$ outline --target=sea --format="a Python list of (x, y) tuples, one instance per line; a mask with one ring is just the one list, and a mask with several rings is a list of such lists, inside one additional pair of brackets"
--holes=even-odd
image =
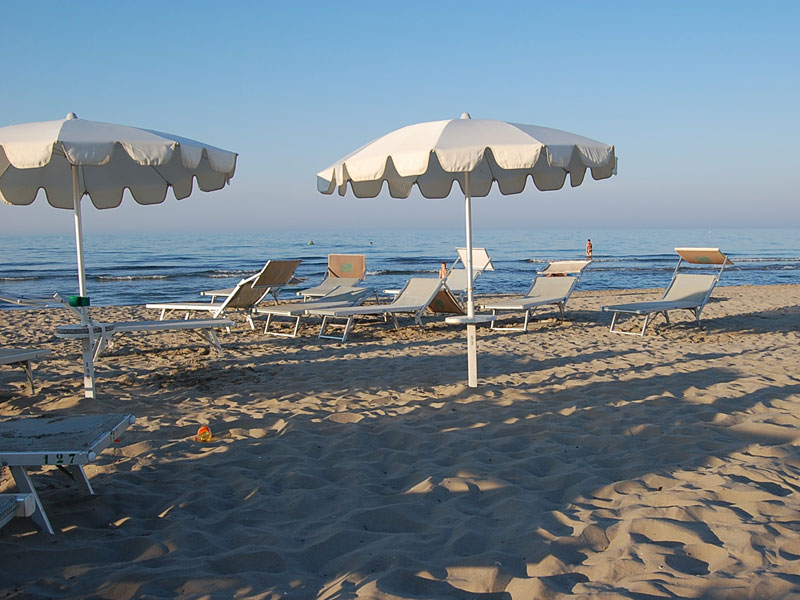
[[(457, 247), (465, 245), (463, 229), (403, 231), (291, 231), (251, 233), (106, 233), (84, 232), (87, 290), (93, 306), (140, 305), (149, 302), (202, 300), (199, 291), (227, 287), (260, 270), (267, 259), (302, 259), (296, 274), (303, 282), (282, 292), (283, 298), (295, 298), (295, 291), (319, 283), (325, 275), (328, 254), (366, 254), (367, 274), (366, 284), (379, 290), (399, 288), (410, 276), (436, 276), (441, 262), (454, 263)], [(517, 294), (526, 292), (534, 276), (552, 260), (583, 259), (587, 238), (593, 240), (593, 261), (585, 271), (577, 289), (592, 290), (666, 287), (678, 260), (673, 248), (682, 246), (717, 247), (730, 256), (734, 264), (726, 268), (719, 285), (770, 285), (800, 283), (800, 229), (602, 229), (577, 231), (573, 229), (474, 229), (473, 246), (487, 248), (496, 270), (484, 273), (475, 283), (476, 294)], [(65, 296), (77, 294), (77, 261), (73, 232), (46, 235), (3, 235), (0, 239), (0, 297), (50, 297), (55, 292)], [(0, 302), (0, 309), (14, 309), (16, 305)]]

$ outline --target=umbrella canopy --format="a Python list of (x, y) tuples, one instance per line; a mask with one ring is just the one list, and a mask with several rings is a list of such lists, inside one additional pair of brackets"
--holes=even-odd
[(87, 194), (97, 209), (113, 208), (120, 205), (125, 187), (129, 189), (134, 199), (141, 204), (156, 204), (164, 201), (168, 187), (172, 187), (176, 198), (181, 199), (191, 195), (194, 178), (202, 191), (211, 191), (223, 188), (234, 175), (237, 154), (185, 138), (159, 132), (112, 124), (83, 120), (71, 113), (61, 120), (0, 127), (0, 199), (9, 204), (26, 205), (33, 202), (39, 189), (43, 189), (50, 204), (57, 208), (74, 209), (72, 167), (82, 167), (77, 190), (80, 197)]
[(50, 205), (74, 211), (78, 264), (79, 304), (83, 324), (87, 326), (87, 339), (84, 343), (84, 378), (87, 397), (94, 397), (93, 359), (91, 349), (94, 327), (88, 327), (88, 299), (86, 295), (81, 208), (81, 198), (87, 194), (96, 208), (105, 209), (120, 206), (125, 188), (139, 204), (158, 204), (165, 200), (168, 187), (172, 187), (175, 198), (182, 199), (192, 194), (194, 180), (202, 191), (211, 191), (223, 188), (234, 175), (237, 154), (189, 139), (160, 132), (80, 119), (72, 112), (63, 120), (40, 122), (0, 127), (0, 200), (11, 205), (27, 205), (33, 202), (39, 190), (43, 189)]
[(582, 184), (587, 169), (591, 170), (594, 179), (604, 179), (613, 175), (616, 165), (614, 147), (585, 137), (554, 129), (482, 119), (471, 119), (466, 113), (459, 119), (420, 123), (399, 129), (371, 142), (318, 173), (318, 190), (329, 195), (335, 190), (344, 196), (348, 182), (357, 197), (369, 198), (377, 196), (386, 180), (390, 196), (398, 198), (407, 198), (415, 184), (426, 198), (443, 198), (449, 195), (453, 181), (458, 181), (461, 188), (465, 192), (465, 174), (469, 173), (471, 197), (483, 197), (488, 195), (495, 180), (502, 195), (523, 192), (529, 175), (538, 189), (543, 191), (561, 189), (568, 174), (573, 187)]
[(407, 198), (414, 186), (427, 198), (443, 198), (449, 195), (454, 181), (458, 182), (465, 197), (468, 286), (467, 317), (461, 320), (467, 324), (469, 386), (477, 386), (477, 366), (475, 352), (475, 323), (473, 292), (471, 196), (487, 197), (495, 180), (501, 194), (515, 194), (524, 191), (529, 176), (538, 189), (544, 191), (562, 189), (568, 175), (572, 187), (582, 184), (588, 168), (596, 180), (610, 178), (616, 171), (615, 147), (582, 136), (550, 128), (483, 119), (472, 119), (466, 112), (458, 119), (421, 123), (401, 128), (369, 143), (317, 174), (318, 190), (323, 193), (345, 195), (349, 184), (354, 196), (371, 199), (379, 194), (385, 180), (391, 197)]

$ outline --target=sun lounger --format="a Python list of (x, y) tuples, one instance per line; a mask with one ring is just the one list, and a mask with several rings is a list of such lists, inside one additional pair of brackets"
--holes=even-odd
[(35, 502), (32, 494), (0, 494), (0, 529), (15, 517), (29, 517), (34, 513), (35, 507)]
[(129, 414), (102, 414), (98, 415), (82, 415), (0, 418), (0, 464), (9, 466), (19, 493), (32, 495), (33, 509), (30, 515), (36, 525), (50, 534), (54, 532), (31, 479), (25, 469), (31, 467), (55, 466), (71, 477), (82, 492), (94, 495), (94, 491), (82, 467), (95, 460), (100, 452), (116, 440), (136, 420)]
[[(267, 315), (264, 334), (295, 338), (297, 335), (302, 318), (308, 315), (309, 311), (314, 310), (350, 307), (361, 304), (372, 291), (367, 288), (350, 288), (343, 291), (337, 290), (321, 299), (315, 301), (286, 303), (273, 306), (256, 307), (255, 315)], [(276, 317), (287, 317), (294, 320), (294, 325), (291, 334), (275, 330), (270, 330), (270, 325), (274, 323)]]
[(16, 365), (21, 367), (24, 371), (29, 385), (30, 394), (35, 394), (35, 388), (32, 371), (31, 362), (43, 358), (50, 356), (51, 351), (46, 349), (27, 349), (8, 348), (4, 349), (0, 349), (0, 365)]
[[(149, 321), (112, 322), (108, 323), (93, 322), (92, 338), (94, 342), (93, 353), (93, 359), (96, 360), (100, 353), (108, 346), (112, 345), (114, 335), (127, 333), (152, 333), (172, 331), (188, 331), (196, 334), (206, 341), (220, 354), (224, 353), (216, 334), (216, 329), (229, 329), (236, 323), (229, 319), (220, 319), (188, 319)], [(76, 339), (83, 340), (89, 336), (88, 326), (80, 324), (56, 326), (56, 336), (63, 339)]]
[[(301, 261), (297, 259), (295, 260), (268, 260), (260, 272), (255, 277), (251, 285), (255, 288), (265, 288), (265, 294), (272, 295), (276, 303), (278, 303), (278, 294), (283, 287), (287, 285), (293, 280), (294, 274)], [(217, 297), (227, 297), (232, 294), (235, 288), (211, 290), (201, 292), (202, 295), (211, 297), (211, 302), (216, 302)]]
[(146, 308), (161, 310), (160, 320), (164, 320), (167, 314), (174, 312), (184, 312), (187, 320), (191, 313), (204, 312), (210, 313), (211, 317), (215, 319), (224, 316), (228, 313), (235, 310), (243, 312), (252, 329), (256, 329), (252, 318), (253, 310), (268, 292), (267, 288), (256, 288), (251, 285), (256, 278), (257, 274), (246, 279), (241, 280), (223, 302), (147, 303)]
[[(676, 248), (679, 258), (671, 283), (660, 300), (604, 306), (601, 310), (613, 313), (610, 331), (616, 333), (644, 336), (651, 317), (663, 314), (668, 325), (670, 324), (668, 311), (685, 309), (692, 313), (698, 326), (700, 325), (700, 315), (709, 299), (714, 288), (720, 279), (725, 266), (733, 264), (718, 248)], [(620, 314), (631, 314), (645, 317), (641, 331), (637, 333), (615, 329)], [(719, 270), (713, 274), (704, 274), (679, 272), (683, 262), (701, 265), (719, 265)]]
[[(468, 276), (466, 268), (466, 263), (467, 253), (466, 248), (459, 248), (455, 248), (458, 256), (448, 271), (445, 280), (447, 287), (459, 300), (463, 302), (464, 297), (467, 293), (468, 283)], [(495, 270), (492, 260), (485, 248), (473, 248), (472, 256), (473, 282), (486, 271), (491, 271)], [(460, 262), (464, 267), (457, 268)]]
[[(396, 315), (406, 313), (412, 315), (415, 323), (423, 327), (421, 317), (443, 285), (443, 280), (431, 278), (411, 278), (394, 301), (389, 304), (381, 305), (311, 310), (306, 314), (321, 316), (323, 319), (319, 335), (320, 338), (334, 339), (344, 342), (352, 327), (356, 317), (371, 315), (381, 315), (385, 318), (392, 317), (395, 328), (399, 328)], [(331, 323), (331, 319), (345, 319), (344, 331), (341, 337), (326, 334), (327, 328)]]
[(553, 305), (557, 306), (559, 310), (559, 317), (563, 320), (565, 306), (575, 287), (584, 268), (588, 265), (590, 261), (556, 261), (551, 263), (535, 277), (531, 286), (527, 293), (521, 297), (499, 300), (483, 303), (479, 307), (484, 310), (491, 310), (493, 315), (503, 312), (524, 312), (524, 321), (522, 326), (498, 326), (496, 319), (491, 322), (491, 329), (513, 331), (527, 331), (528, 324), (533, 310), (542, 306)]
[(316, 298), (323, 298), (331, 294), (354, 289), (359, 289), (358, 285), (361, 281), (360, 279), (348, 278), (341, 278), (328, 276), (320, 285), (296, 292), (298, 296), (302, 296), (304, 300)]
[(328, 254), (328, 264), (325, 279), (317, 286), (296, 292), (306, 300), (310, 298), (319, 298), (324, 297), (336, 290), (341, 291), (354, 287), (366, 277), (366, 255), (345, 254)]

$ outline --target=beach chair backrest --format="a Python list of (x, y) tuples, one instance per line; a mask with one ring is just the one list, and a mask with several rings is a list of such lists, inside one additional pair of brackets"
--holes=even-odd
[[(448, 288), (456, 293), (463, 293), (467, 291), (468, 283), (468, 278), (466, 269), (453, 269), (448, 275), (445, 281)], [(473, 275), (477, 278), (480, 272), (475, 271)]]
[(268, 293), (267, 289), (260, 287), (254, 287), (253, 283), (258, 276), (257, 274), (249, 278), (241, 280), (234, 289), (232, 293), (227, 297), (223, 303), (222, 310), (229, 309), (248, 309), (254, 306)]
[(442, 285), (442, 281), (437, 278), (411, 278), (398, 296), (392, 304), (407, 306), (416, 306), (424, 308), (428, 306)]
[(690, 248), (675, 248), (675, 250), (684, 261), (694, 264), (710, 264), (719, 265), (723, 264), (732, 265), (733, 263), (717, 248)]
[(551, 277), (542, 277), (540, 276), (535, 278), (534, 282), (526, 296), (532, 298), (551, 298), (558, 299), (568, 297), (577, 282), (577, 278), (573, 276)]
[(539, 276), (546, 275), (556, 275), (579, 274), (589, 265), (591, 261), (583, 260), (573, 260), (569, 261), (556, 261), (549, 263), (546, 268), (539, 272)]
[(328, 259), (328, 276), (331, 277), (363, 279), (366, 273), (366, 259), (365, 255), (349, 254), (329, 254)]
[(663, 301), (677, 301), (675, 300), (695, 302), (699, 306), (704, 305), (708, 297), (715, 286), (718, 279), (715, 275), (708, 274), (678, 273), (665, 293)]
[(253, 287), (261, 287), (282, 286), (289, 283), (301, 261), (302, 260), (269, 260), (258, 274), (252, 284)]
[[(486, 248), (480, 248), (472, 247), (472, 258), (473, 272), (477, 273), (485, 271), (491, 271), (495, 270), (491, 258), (488, 254)], [(458, 247), (456, 250), (458, 254), (458, 259), (462, 264), (466, 266), (467, 252), (467, 248)]]

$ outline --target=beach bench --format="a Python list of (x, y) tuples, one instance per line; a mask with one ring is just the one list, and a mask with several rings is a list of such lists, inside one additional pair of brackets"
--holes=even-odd
[(82, 467), (96, 460), (99, 453), (113, 443), (136, 420), (131, 414), (99, 414), (95, 415), (77, 415), (0, 418), (0, 464), (9, 467), (19, 492), (31, 495), (32, 511), (23, 507), (22, 512), (27, 512), (37, 526), (52, 535), (54, 531), (26, 468), (55, 467), (71, 478), (82, 493), (90, 495), (96, 494)]
[[(691, 311), (699, 328), (700, 322), (700, 315), (709, 299), (714, 288), (719, 281), (726, 266), (733, 264), (718, 248), (674, 248), (679, 257), (672, 279), (661, 300), (603, 306), (602, 311), (614, 312), (609, 331), (622, 334), (644, 336), (652, 317), (662, 313), (668, 325), (670, 324), (668, 311), (681, 309)], [(619, 314), (645, 316), (641, 332), (630, 332), (614, 328), (618, 325)], [(704, 266), (712, 266), (719, 265), (719, 269), (713, 274), (706, 274), (679, 272), (683, 262)]]
[(0, 349), (0, 365), (11, 365), (20, 366), (23, 370), (26, 376), (31, 394), (35, 394), (35, 388), (32, 371), (31, 361), (37, 360), (50, 356), (51, 351), (46, 349), (29, 349), (7, 348), (5, 349)]
[[(236, 324), (233, 320), (227, 319), (213, 318), (215, 319), (181, 319), (154, 321), (134, 321), (105, 323), (93, 322), (91, 336), (94, 344), (92, 351), (94, 361), (104, 349), (112, 344), (113, 335), (128, 333), (152, 333), (172, 331), (188, 331), (196, 334), (206, 341), (220, 354), (224, 353), (216, 334), (216, 329), (224, 328), (228, 329)], [(80, 324), (56, 326), (56, 334), (58, 338), (84, 340), (89, 337), (89, 326)]]

